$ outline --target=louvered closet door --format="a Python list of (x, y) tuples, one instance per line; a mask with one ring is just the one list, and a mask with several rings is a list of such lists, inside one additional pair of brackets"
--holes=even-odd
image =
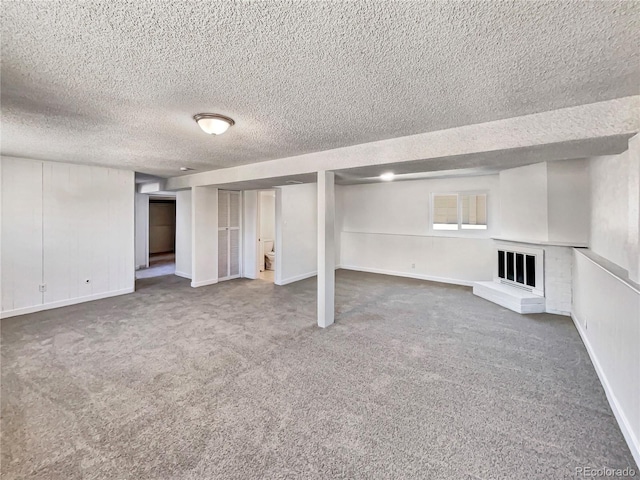
[(239, 277), (241, 272), (241, 265), (240, 261), (241, 255), (240, 243), (241, 239), (241, 201), (240, 192), (223, 191), (219, 191), (218, 212), (218, 274), (219, 280), (226, 280)]

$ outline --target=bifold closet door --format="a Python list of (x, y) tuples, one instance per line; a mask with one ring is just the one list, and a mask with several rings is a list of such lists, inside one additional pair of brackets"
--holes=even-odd
[(240, 227), (241, 221), (241, 196), (240, 192), (228, 191), (219, 191), (218, 208), (218, 280), (225, 280), (240, 277), (240, 259), (241, 251), (240, 247), (241, 235)]

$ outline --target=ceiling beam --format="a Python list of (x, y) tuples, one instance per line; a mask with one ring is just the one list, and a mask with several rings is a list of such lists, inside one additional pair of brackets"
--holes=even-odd
[(544, 145), (633, 134), (640, 131), (640, 96), (632, 96), (617, 99), (484, 123), (385, 140), (246, 165), (169, 178), (162, 186), (164, 190), (176, 190), (195, 186), (216, 185), (324, 171), (330, 171), (367, 166), (435, 159), (480, 153), (540, 146)]

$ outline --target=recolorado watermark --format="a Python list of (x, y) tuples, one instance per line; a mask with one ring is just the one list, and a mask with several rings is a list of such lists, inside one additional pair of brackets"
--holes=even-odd
[(636, 477), (636, 470), (628, 466), (624, 469), (618, 468), (598, 467), (600, 468), (585, 466), (587, 467), (575, 467), (575, 476), (582, 478), (625, 478)]

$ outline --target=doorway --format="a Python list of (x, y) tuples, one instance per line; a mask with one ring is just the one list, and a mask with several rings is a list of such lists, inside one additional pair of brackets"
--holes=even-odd
[(273, 283), (277, 259), (275, 255), (276, 223), (276, 194), (275, 190), (258, 191), (258, 278)]
[(241, 228), (241, 213), (242, 209), (241, 192), (237, 191), (230, 191), (218, 190), (218, 281), (228, 280), (238, 278), (241, 276), (242, 267), (241, 262), (241, 237), (242, 233)]
[(150, 196), (149, 201), (148, 234), (149, 267), (145, 269), (136, 271), (136, 278), (147, 278), (165, 275), (171, 275), (175, 273), (175, 247), (176, 225), (176, 205), (175, 198), (154, 198)]

